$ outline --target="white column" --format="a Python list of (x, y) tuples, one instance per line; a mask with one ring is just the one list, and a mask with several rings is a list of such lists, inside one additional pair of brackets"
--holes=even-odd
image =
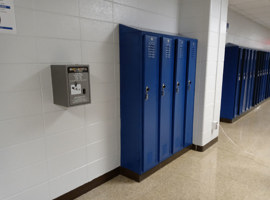
[(198, 46), (197, 67), (196, 76), (195, 97), (193, 141), (193, 144), (203, 146), (218, 136), (218, 129), (213, 129), (213, 122), (219, 122), (220, 107), (222, 84), (223, 68), (224, 52), (225, 48), (226, 32), (227, 11), (228, 7), (228, 0), (182, 0), (180, 5), (181, 7), (179, 30), (180, 34), (198, 39)]

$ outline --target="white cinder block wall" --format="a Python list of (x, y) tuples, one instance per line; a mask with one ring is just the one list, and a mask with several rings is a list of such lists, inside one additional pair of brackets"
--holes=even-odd
[(270, 29), (267, 28), (255, 22), (236, 12), (231, 9), (229, 9), (228, 14), (228, 18), (229, 28), (227, 31), (227, 43), (232, 43), (246, 47), (263, 50), (270, 51)]
[[(94, 0), (15, 0), (15, 11), (17, 26), (17, 35), (0, 34), (0, 160), (0, 200), (47, 200), (55, 198), (119, 166), (120, 162), (119, 66), (118, 29), (118, 23), (173, 33), (178, 33), (179, 7), (178, 0), (116, 0), (112, 1)], [(53, 101), (49, 66), (52, 64), (90, 64), (92, 100), (91, 104), (67, 109), (53, 104)]]

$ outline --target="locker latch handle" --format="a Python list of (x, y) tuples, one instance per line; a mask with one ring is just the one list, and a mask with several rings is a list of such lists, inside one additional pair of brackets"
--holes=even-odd
[(191, 83), (192, 83), (190, 79), (188, 82), (188, 89), (190, 89)]
[(163, 82), (162, 86), (162, 90), (161, 95), (164, 96), (165, 94), (165, 90), (166, 86)]
[(176, 93), (179, 93), (179, 88), (180, 84), (181, 83), (177, 82), (176, 87)]
[(151, 90), (150, 89), (147, 85), (146, 87), (145, 92), (145, 100), (147, 101), (149, 98), (149, 94), (147, 93)]

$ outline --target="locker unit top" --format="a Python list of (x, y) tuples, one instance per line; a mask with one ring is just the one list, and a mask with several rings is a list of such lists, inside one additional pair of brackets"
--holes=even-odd
[(124, 32), (134, 32), (138, 33), (151, 35), (159, 37), (167, 37), (175, 39), (180, 39), (188, 41), (194, 41), (198, 42), (198, 40), (194, 38), (191, 38), (180, 35), (171, 35), (170, 33), (166, 33), (158, 32), (158, 33), (151, 30), (142, 30), (138, 28), (131, 27), (121, 24), (119, 24), (119, 29)]
[(226, 48), (232, 47), (244, 49), (255, 51), (261, 52), (268, 53), (267, 51), (259, 49), (249, 48), (251, 47), (246, 47), (231, 43), (227, 43), (226, 46)]

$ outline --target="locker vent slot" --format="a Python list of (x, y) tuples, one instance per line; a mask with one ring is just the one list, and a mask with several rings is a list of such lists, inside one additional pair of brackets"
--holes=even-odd
[(183, 48), (183, 41), (181, 40), (178, 41), (179, 49), (179, 59), (182, 59), (184, 55)]
[(192, 51), (191, 53), (193, 58), (194, 57), (196, 56), (196, 50), (193, 46)]
[(183, 57), (184, 51), (183, 53), (183, 49), (182, 46), (179, 50), (179, 58), (182, 59)]
[(171, 51), (170, 44), (166, 44), (165, 51), (165, 57), (169, 59), (171, 56)]
[(156, 46), (155, 48), (155, 42), (151, 41), (149, 41), (148, 46), (148, 58), (155, 58), (155, 50)]

